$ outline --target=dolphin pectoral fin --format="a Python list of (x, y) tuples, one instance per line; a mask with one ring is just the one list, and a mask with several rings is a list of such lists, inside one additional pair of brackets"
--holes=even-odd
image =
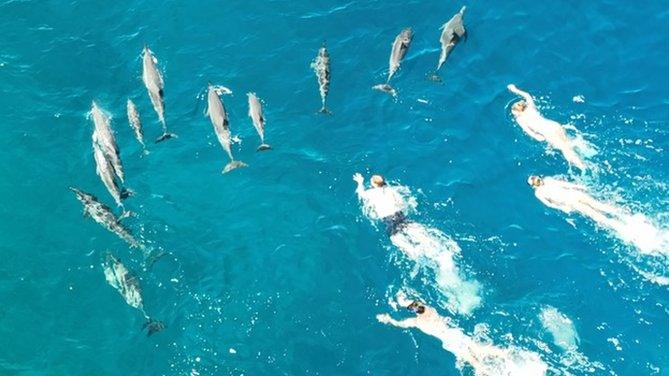
[(248, 165), (243, 162), (239, 161), (232, 161), (226, 165), (222, 171), (223, 174), (227, 173), (235, 169), (243, 167), (247, 167)]
[(147, 329), (147, 337), (149, 337), (154, 334), (163, 330), (166, 328), (166, 325), (160, 321), (151, 318), (147, 318), (147, 322), (143, 325), (142, 330)]
[(257, 147), (257, 151), (264, 151), (272, 149), (270, 148), (272, 147), (268, 144), (263, 143)]
[(179, 137), (175, 134), (166, 132), (156, 139), (155, 143), (158, 143), (168, 139), (177, 138)]

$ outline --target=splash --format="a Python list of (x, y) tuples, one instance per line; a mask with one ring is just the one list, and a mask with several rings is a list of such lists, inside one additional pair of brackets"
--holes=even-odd
[(460, 252), (460, 248), (456, 242), (439, 230), (427, 227), (417, 223), (410, 223), (401, 231), (391, 237), (391, 242), (406, 255), (420, 264), (434, 271), (438, 290), (447, 298), (447, 305), (450, 310), (456, 313), (468, 315), (481, 304), (481, 298), (479, 294), (480, 284), (476, 281), (471, 281), (464, 278), (456, 263), (456, 259)]
[(614, 230), (620, 239), (635, 246), (639, 252), (646, 255), (669, 256), (669, 230), (660, 228), (654, 224), (646, 215), (638, 213), (636, 214), (626, 214), (622, 216), (620, 222), (615, 226)]
[(588, 159), (593, 157), (598, 154), (597, 147), (593, 144), (585, 139), (580, 132), (575, 134), (571, 141), (572, 144), (580, 156)]
[(559, 358), (559, 362), (567, 369), (582, 372), (594, 373), (598, 370), (605, 370), (604, 366), (600, 363), (596, 362), (592, 362), (583, 354), (579, 350), (580, 339), (577, 332), (573, 321), (563, 313), (551, 306), (545, 306), (540, 312), (539, 317), (542, 325), (546, 331), (550, 333), (553, 339), (553, 343), (563, 351)]
[(548, 306), (543, 308), (539, 315), (543, 327), (552, 335), (555, 345), (566, 351), (577, 349), (580, 341), (572, 320), (562, 313), (553, 307)]

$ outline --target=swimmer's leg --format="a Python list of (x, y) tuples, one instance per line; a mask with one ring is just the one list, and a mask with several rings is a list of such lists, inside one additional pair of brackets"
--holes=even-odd
[(410, 318), (403, 320), (399, 321), (394, 319), (387, 314), (380, 314), (376, 316), (376, 317), (379, 322), (397, 327), (406, 329), (410, 328), (415, 327), (415, 318)]
[(590, 206), (585, 204), (580, 204), (577, 208), (579, 212), (588, 217), (592, 219), (599, 224), (605, 227), (612, 229), (616, 229), (620, 227), (620, 222), (612, 218), (610, 218), (605, 215), (600, 211), (596, 210)]
[(574, 150), (573, 146), (567, 143), (560, 145), (559, 149), (562, 153), (565, 159), (571, 164), (572, 164), (580, 170), (585, 172), (586, 166), (581, 158)]
[(598, 201), (593, 198), (588, 196), (584, 201), (587, 205), (598, 211), (609, 214), (616, 217), (620, 217), (624, 214), (621, 209), (613, 205), (606, 203)]
[(411, 240), (410, 236), (401, 231), (391, 235), (390, 239), (393, 245), (400, 249), (404, 254), (415, 261), (421, 256), (420, 251), (416, 246)]

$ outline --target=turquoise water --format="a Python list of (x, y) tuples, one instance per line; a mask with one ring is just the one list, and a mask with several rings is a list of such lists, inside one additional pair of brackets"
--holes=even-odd
[[(451, 2), (348, 1), (109, 2), (1, 1), (0, 6), (0, 216), (0, 373), (11, 375), (155, 375), (282, 374), (339, 375), (460, 374), (452, 356), (433, 337), (380, 325), (374, 315), (392, 311), (386, 301), (401, 288), (412, 288), (469, 334), (476, 333), (500, 346), (517, 346), (540, 354), (553, 374), (659, 375), (668, 373), (669, 295), (662, 278), (669, 277), (666, 258), (645, 256), (587, 220), (543, 207), (524, 182), (530, 173), (570, 175), (562, 158), (527, 137), (511, 119), (508, 106), (515, 98), (505, 88), (512, 82), (536, 95), (545, 116), (577, 127), (598, 152), (589, 159), (598, 169), (580, 178), (599, 195), (647, 215), (659, 226), (667, 225), (669, 82), (667, 74), (669, 15), (664, 2), (478, 2), (469, 4), (465, 18), (469, 38), (455, 48), (441, 72), (442, 84), (425, 80), (439, 58), (439, 26), (463, 5)], [(360, 211), (351, 174), (379, 172), (410, 189), (419, 206), (412, 218), (450, 235), (463, 248), (458, 263), (468, 278), (480, 283), (481, 305), (469, 314), (453, 314), (424, 271), (416, 269)], [(90, 143), (92, 123), (86, 116), (94, 99), (112, 115), (129, 188), (136, 193), (125, 204), (139, 215), (126, 223), (151, 246), (171, 253), (144, 271), (140, 254), (81, 214), (81, 207), (67, 187), (76, 186), (113, 205), (95, 173)], [(105, 283), (100, 261), (110, 250), (140, 275), (147, 312), (166, 323), (167, 329), (149, 338), (141, 330), (144, 318)], [(233, 150), (250, 167), (221, 176), (226, 158), (204, 113), (207, 81), (232, 88), (234, 95), (224, 97), (233, 130), (244, 141)], [(153, 145), (161, 130), (141, 80), (141, 49), (146, 42), (155, 53), (165, 77), (166, 123), (180, 138)], [(399, 99), (369, 89), (385, 79), (391, 42), (405, 25), (414, 28), (414, 43), (393, 82)], [(331, 117), (314, 114), (321, 104), (310, 63), (325, 40), (332, 58)], [(246, 91), (254, 91), (265, 101), (266, 137), (275, 150), (256, 154), (258, 139), (246, 114)], [(150, 153), (144, 155), (124, 117), (127, 97), (139, 105)]]

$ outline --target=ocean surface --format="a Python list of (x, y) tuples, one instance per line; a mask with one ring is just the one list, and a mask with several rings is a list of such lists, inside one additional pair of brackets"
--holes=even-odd
[[(669, 48), (669, 11), (665, 2), (579, 1), (478, 1), (465, 4), (451, 1), (125, 1), (121, 2), (0, 0), (0, 315), (0, 375), (474, 375), (434, 338), (416, 330), (403, 330), (378, 323), (376, 314), (409, 317), (387, 303), (399, 291), (411, 291), (477, 341), (538, 354), (552, 375), (669, 375), (669, 257), (661, 252), (645, 254), (619, 234), (599, 228), (585, 218), (544, 207), (525, 182), (529, 174), (556, 175), (585, 184), (595, 196), (645, 216), (660, 236), (669, 225)], [(364, 216), (351, 178), (354, 172), (383, 174), (392, 184), (405, 186), (417, 206), (409, 218), (446, 236), (461, 249), (455, 260), (461, 278), (477, 287), (466, 291), (410, 260), (390, 242), (383, 226)], [(124, 222), (146, 245), (169, 253), (148, 269), (138, 252), (82, 214), (82, 207), (68, 187), (78, 187), (118, 210), (96, 174), (91, 147), (92, 120), (88, 117), (93, 99), (111, 116), (132, 197), (124, 202), (137, 216)], [(505, 89), (511, 82), (534, 95), (544, 116), (575, 127), (590, 147), (587, 173), (570, 170), (561, 156), (525, 135), (510, 116), (510, 104), (518, 98)], [(166, 324), (166, 329), (147, 338), (143, 316), (106, 283), (101, 263), (108, 251), (120, 258), (140, 279), (147, 313)], [(205, 114), (207, 82), (228, 87), (234, 94), (222, 97), (229, 112), (232, 133), (241, 139), (232, 152), (250, 167), (220, 174), (227, 159)], [(146, 43), (154, 53), (164, 77), (167, 127), (180, 137), (155, 144), (161, 128), (141, 80), (141, 50)], [(468, 37), (456, 46), (439, 73), (441, 82), (427, 80), (439, 58), (439, 27), (464, 5)], [(393, 81), (398, 98), (370, 89), (386, 80), (391, 42), (403, 27), (413, 27), (414, 42)], [(310, 64), (324, 41), (331, 55), (330, 116), (321, 115), (317, 81)], [(247, 91), (263, 99), (270, 152), (255, 152), (259, 139), (247, 115)], [(145, 132), (148, 155), (134, 138), (125, 114), (128, 97), (137, 104)], [(467, 310), (454, 308), (453, 295), (475, 302)]]

